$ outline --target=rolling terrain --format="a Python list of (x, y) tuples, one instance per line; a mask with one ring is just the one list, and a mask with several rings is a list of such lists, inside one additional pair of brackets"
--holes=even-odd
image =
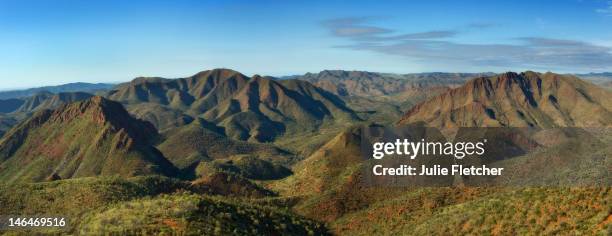
[[(75, 219), (68, 230), (73, 234), (105, 233), (166, 234), (278, 235), (469, 234), (513, 235), (518, 234), (604, 234), (612, 229), (612, 192), (609, 186), (610, 127), (612, 123), (611, 92), (574, 76), (533, 72), (494, 74), (427, 73), (400, 75), (364, 72), (328, 71), (285, 79), (257, 76), (249, 77), (227, 68), (201, 72), (191, 77), (174, 79), (143, 77), (119, 85), (102, 97), (79, 93), (68, 95), (41, 93), (32, 97), (5, 101), (7, 109), (24, 110), (0, 115), (0, 127), (13, 127), (0, 140), (0, 202), (0, 215), (61, 213)], [(498, 186), (474, 187), (463, 185), (470, 181), (456, 181), (448, 187), (392, 187), (365, 184), (368, 162), (361, 154), (363, 127), (381, 127), (380, 124), (456, 131), (466, 127), (518, 127), (532, 130), (527, 135), (501, 139), (519, 147), (534, 145), (517, 155), (487, 163), (508, 168), (523, 167)]]

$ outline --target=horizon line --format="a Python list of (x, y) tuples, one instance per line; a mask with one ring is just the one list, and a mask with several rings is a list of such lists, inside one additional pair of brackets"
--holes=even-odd
[[(277, 78), (297, 76), (300, 76), (308, 74), (317, 74), (326, 71), (335, 71), (358, 72), (365, 72), (383, 74), (405, 75), (418, 74), (440, 73), (451, 74), (485, 74), (489, 73), (498, 74), (510, 72), (522, 72), (531, 71), (539, 73), (556, 73), (550, 70), (544, 72), (533, 70), (506, 70), (502, 72), (487, 71), (475, 72), (461, 72), (457, 71), (453, 72), (447, 71), (433, 71), (413, 72), (403, 73), (387, 72), (363, 70), (345, 69), (324, 69), (317, 72), (294, 73), (283, 75), (261, 75), (258, 73), (253, 73), (250, 77), (257, 75)], [(18, 91), (39, 88), (60, 86), (77, 83), (96, 84), (105, 84), (116, 85), (128, 82), (138, 78), (153, 78), (176, 79), (184, 78), (192, 76), (205, 71), (224, 69), (232, 70), (246, 75), (246, 74), (234, 69), (223, 67), (219, 67), (217, 68), (209, 69), (200, 71), (188, 76), (136, 76), (126, 80), (117, 80), (105, 82), (104, 81), (96, 82), (83, 82), (82, 80), (70, 81), (58, 84), (49, 84), (37, 86), (23, 87), (0, 87), (0, 92)], [(612, 71), (606, 71), (604, 72), (594, 72), (578, 73), (574, 72), (570, 73), (557, 73), (560, 74), (578, 75), (603, 74), (612, 73)]]

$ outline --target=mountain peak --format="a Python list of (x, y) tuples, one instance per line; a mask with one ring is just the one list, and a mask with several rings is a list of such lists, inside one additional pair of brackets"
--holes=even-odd
[(214, 68), (216, 69), (202, 71), (198, 73), (191, 77), (197, 78), (206, 77), (229, 78), (237, 75), (241, 76), (246, 77), (246, 76), (237, 71), (231, 69), (223, 68)]
[[(63, 105), (54, 110), (44, 110), (37, 112), (34, 116), (18, 125), (8, 132), (0, 142), (0, 180), (7, 181), (39, 181), (47, 179), (67, 178), (102, 175), (112, 175), (131, 176), (145, 174), (160, 174), (173, 175), (176, 169), (159, 151), (150, 145), (153, 138), (157, 136), (157, 132), (151, 123), (136, 119), (131, 117), (121, 104), (111, 101), (99, 96), (95, 96), (83, 101)], [(37, 171), (23, 172), (16, 171), (35, 167)], [(46, 168), (40, 169), (41, 165)]]
[(89, 99), (74, 103), (66, 104), (53, 111), (51, 118), (52, 120), (64, 122), (69, 120), (78, 119), (90, 119), (99, 124), (109, 123), (113, 129), (126, 131), (131, 136), (139, 143), (149, 139), (153, 136), (157, 135), (157, 132), (151, 123), (136, 119), (130, 116), (123, 106), (120, 103), (112, 101), (100, 96), (94, 96)]
[(120, 104), (108, 100), (100, 96), (94, 96), (89, 99), (74, 103), (66, 104), (60, 107), (53, 112), (60, 118), (63, 120), (79, 118), (84, 118), (83, 115), (89, 113), (95, 114), (96, 116), (94, 120), (98, 121), (100, 124), (106, 122), (107, 117), (116, 117), (123, 116), (123, 112), (127, 113)]

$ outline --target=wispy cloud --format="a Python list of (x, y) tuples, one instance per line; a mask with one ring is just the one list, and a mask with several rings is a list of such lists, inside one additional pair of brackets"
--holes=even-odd
[[(384, 32), (347, 36), (353, 42), (336, 47), (357, 50), (366, 50), (386, 54), (404, 56), (414, 60), (432, 63), (460, 65), (480, 67), (489, 66), (506, 68), (529, 68), (547, 70), (587, 70), (592, 71), (612, 69), (612, 48), (581, 41), (538, 37), (522, 37), (516, 38), (507, 43), (462, 43), (454, 37), (462, 32), (456, 31), (433, 31), (398, 34), (396, 30), (383, 28)], [(360, 27), (368, 27), (367, 18), (357, 22)], [(469, 25), (468, 28), (479, 28), (493, 27), (481, 23), (481, 25)], [(338, 29), (330, 26), (328, 29), (333, 33)], [(355, 26), (350, 22), (342, 26)]]
[(445, 30), (442, 30), (438, 31), (431, 31), (412, 33), (396, 35), (397, 36), (391, 36), (385, 38), (387, 39), (393, 40), (414, 39), (433, 39), (448, 38), (454, 36), (459, 32), (455, 31)]
[(612, 16), (612, 1), (608, 1), (606, 6), (603, 8), (596, 9), (596, 12), (602, 14), (609, 16)]
[(384, 28), (374, 26), (370, 26), (362, 25), (371, 19), (370, 17), (354, 17), (352, 18), (341, 18), (324, 21), (323, 25), (330, 29), (333, 35), (341, 37), (370, 37), (374, 36), (393, 32), (392, 30)]
[(329, 29), (334, 36), (345, 37), (361, 41), (382, 41), (393, 40), (416, 39), (430, 39), (445, 38), (454, 36), (458, 32), (449, 30), (431, 31), (403, 34), (392, 34), (397, 31), (388, 28), (373, 26), (366, 24), (375, 18), (371, 17), (354, 17), (350, 18), (340, 18), (328, 20), (323, 22), (324, 26)]

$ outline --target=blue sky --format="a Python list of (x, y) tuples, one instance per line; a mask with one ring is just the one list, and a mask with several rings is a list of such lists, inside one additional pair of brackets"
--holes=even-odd
[(18, 88), (74, 82), (113, 82), (126, 81), (138, 76), (184, 77), (199, 71), (219, 67), (232, 68), (248, 75), (261, 74), (277, 76), (316, 72), (325, 69), (361, 70), (402, 73), (438, 71), (463, 72), (538, 70), (566, 73), (612, 71), (612, 1), (586, 0), (526, 1), (263, 1), (131, 1), (0, 0), (0, 89)]

